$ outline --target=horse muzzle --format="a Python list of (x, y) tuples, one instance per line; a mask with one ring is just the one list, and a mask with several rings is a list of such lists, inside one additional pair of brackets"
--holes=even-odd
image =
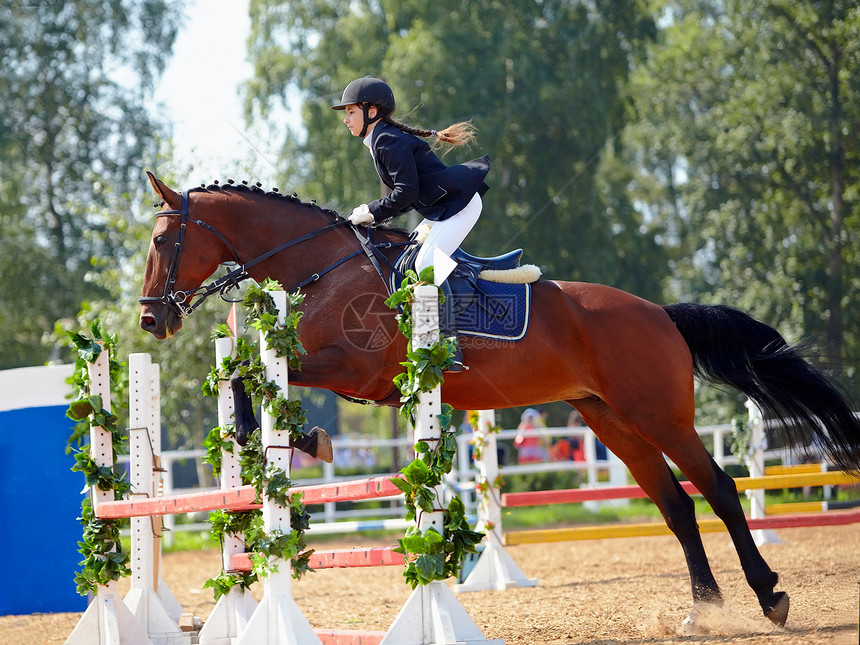
[(152, 334), (157, 340), (163, 340), (172, 336), (181, 329), (183, 323), (182, 318), (175, 313), (169, 306), (162, 304), (158, 305), (148, 304), (143, 304), (139, 322), (140, 329)]

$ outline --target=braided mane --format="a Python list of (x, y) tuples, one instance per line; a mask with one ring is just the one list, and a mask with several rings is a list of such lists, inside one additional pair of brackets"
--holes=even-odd
[[(281, 193), (278, 188), (274, 187), (270, 190), (266, 191), (260, 182), (250, 183), (246, 180), (237, 183), (229, 178), (225, 184), (215, 180), (210, 184), (201, 183), (198, 187), (191, 188), (188, 192), (224, 192), (249, 193), (262, 196), (268, 199), (285, 201), (298, 204), (337, 219), (343, 218), (337, 211), (319, 206), (314, 199), (308, 202), (300, 199), (296, 193), (289, 194)], [(391, 226), (389, 221), (383, 228), (408, 236), (410, 232), (404, 228)], [(153, 204), (157, 208), (163, 207), (164, 202)]]
[[(246, 179), (238, 183), (229, 178), (225, 184), (215, 180), (210, 184), (201, 183), (198, 187), (191, 188), (188, 192), (222, 192), (249, 193), (262, 196), (268, 199), (274, 199), (298, 204), (336, 218), (342, 217), (334, 210), (321, 207), (313, 200), (307, 202), (300, 199), (296, 193), (286, 194), (280, 192), (278, 188), (273, 188), (269, 191), (263, 190), (261, 182), (249, 183)], [(163, 202), (153, 205), (157, 208), (163, 206)]]

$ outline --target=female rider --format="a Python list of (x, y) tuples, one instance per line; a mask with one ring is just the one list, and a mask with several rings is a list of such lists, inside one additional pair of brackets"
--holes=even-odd
[[(426, 219), (421, 224), (432, 226), (416, 257), (416, 268), (418, 272), (432, 265), (435, 247), (451, 256), (477, 222), (482, 210), (481, 197), (489, 187), (483, 182), (490, 168), (488, 156), (448, 167), (442, 162), (423, 138), (434, 137), (436, 141), (454, 146), (471, 143), (475, 138), (474, 128), (467, 122), (456, 123), (441, 131), (429, 130), (412, 127), (394, 120), (395, 99), (391, 88), (382, 80), (368, 76), (353, 81), (345, 88), (341, 101), (332, 107), (346, 112), (344, 122), (352, 135), (362, 137), (372, 155), (377, 173), (390, 192), (386, 196), (355, 208), (348, 218), (355, 225), (372, 225), (415, 209)], [(444, 334), (455, 338), (453, 303), (447, 284), (442, 284), (445, 300), (442, 308), (440, 326)], [(451, 371), (460, 371), (463, 365), (458, 342)]]

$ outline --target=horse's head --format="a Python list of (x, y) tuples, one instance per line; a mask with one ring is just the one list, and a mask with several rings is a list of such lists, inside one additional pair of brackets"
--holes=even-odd
[[(296, 195), (282, 195), (276, 188), (268, 192), (261, 189), (259, 184), (214, 184), (178, 194), (150, 173), (147, 173), (154, 189), (164, 202), (157, 215), (147, 259), (142, 291), (140, 327), (160, 339), (171, 336), (182, 327), (182, 319), (192, 313), (208, 296), (218, 293), (224, 298), (241, 281), (251, 277), (259, 282), (270, 276), (289, 289), (299, 289), (312, 284), (326, 273), (361, 253), (349, 223), (334, 212), (300, 200)], [(233, 262), (237, 267), (203, 287), (203, 282), (224, 262)]]
[(147, 172), (151, 184), (164, 203), (156, 218), (148, 253), (142, 289), (140, 327), (160, 340), (171, 336), (182, 327), (182, 318), (190, 312), (191, 298), (206, 278), (213, 273), (232, 250), (215, 230), (203, 220), (205, 216), (195, 212), (194, 198), (200, 194), (185, 192), (181, 194), (174, 191), (151, 173)]

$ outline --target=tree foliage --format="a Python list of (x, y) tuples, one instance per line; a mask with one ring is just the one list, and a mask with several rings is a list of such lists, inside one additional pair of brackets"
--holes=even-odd
[(155, 165), (167, 126), (157, 120), (152, 109), (155, 80), (168, 61), (178, 27), (179, 0), (80, 0), (72, 2), (11, 2), (0, 7), (0, 139), (0, 298), (5, 303), (0, 312), (0, 369), (40, 364), (50, 359), (69, 360), (64, 329), (85, 328), (95, 318), (102, 320), (106, 330), (119, 335), (118, 354), (122, 361), (132, 352), (148, 351), (162, 367), (163, 419), (175, 446), (199, 447), (215, 416), (197, 395), (215, 355), (209, 336), (216, 319), (224, 321), (223, 308), (207, 303), (176, 340), (159, 344), (137, 327), (141, 281), (152, 226), (153, 198), (142, 169)]
[(628, 130), (633, 162), (643, 170), (636, 190), (666, 231), (663, 241), (673, 254), (673, 292), (684, 299), (733, 304), (780, 328), (790, 339), (812, 338), (824, 344), (822, 362), (857, 382), (858, 336), (849, 321), (860, 306), (857, 195), (860, 184), (857, 155), (860, 90), (860, 11), (852, 1), (800, 2), (736, 0), (707, 2), (686, 0), (664, 3), (665, 28), (634, 76), (632, 90), (637, 116)]
[(477, 150), (454, 150), (443, 159), (449, 164), (488, 152), (493, 163), (483, 217), (464, 246), (475, 253), (494, 253), (523, 245), (529, 260), (543, 265), (549, 276), (609, 282), (654, 297), (659, 295), (660, 267), (665, 265), (652, 234), (624, 195), (625, 170), (615, 167), (604, 173), (601, 163), (625, 121), (626, 82), (633, 54), (654, 34), (655, 26), (643, 2), (580, 3), (563, 0), (502, 2), (487, 0), (465, 3), (446, 0), (430, 3), (413, 1), (351, 2), (340, 0), (313, 2), (257, 0), (251, 4), (252, 30), (249, 49), (256, 73), (248, 87), (247, 111), (253, 117), (279, 118), (278, 107), (297, 92), (301, 97), (301, 125), (282, 144), (284, 182), (300, 189), (303, 194), (348, 210), (379, 195), (379, 184), (370, 159), (360, 142), (351, 138), (330, 106), (350, 80), (368, 74), (384, 77), (394, 90), (399, 106), (394, 116), (437, 130), (455, 121), (471, 119), (480, 132)]
[(5, 303), (0, 320), (5, 333), (0, 342), (0, 368), (40, 363), (58, 356), (42, 344), (58, 319), (74, 315), (82, 301), (111, 293), (93, 279), (103, 264), (121, 261), (137, 250), (123, 244), (134, 204), (128, 194), (140, 194), (142, 163), (155, 157), (157, 127), (147, 107), (155, 78), (164, 65), (176, 34), (177, 21), (168, 18), (178, 3), (173, 0), (79, 0), (66, 2), (10, 2), (0, 8), (0, 190), (0, 225), (5, 233), (0, 240), (0, 298)]
[[(281, 183), (309, 198), (346, 210), (378, 196), (379, 183), (367, 152), (329, 108), (350, 80), (368, 74), (382, 76), (395, 88), (399, 119), (436, 129), (470, 118), (480, 132), (473, 150), (455, 149), (443, 159), (450, 164), (487, 153), (493, 161), (484, 213), (464, 247), (482, 255), (524, 246), (527, 261), (542, 265), (548, 277), (609, 283), (657, 301), (684, 300), (731, 303), (776, 326), (790, 339), (823, 340), (823, 359), (860, 393), (860, 337), (851, 322), (860, 307), (858, 124), (860, 107), (860, 9), (847, 0), (663, 0), (659, 1), (477, 0), (470, 2), (400, 0), (251, 0), (250, 56), (256, 71), (245, 90), (248, 121), (289, 133), (280, 142)], [(224, 316), (221, 303), (206, 304), (169, 343), (157, 343), (136, 330), (136, 300), (152, 222), (144, 203), (152, 200), (141, 171), (157, 157), (161, 130), (150, 109), (154, 81), (168, 59), (180, 22), (174, 18), (182, 0), (70, 0), (69, 2), (9, 2), (0, 7), (0, 280), (1, 368), (37, 364), (59, 356), (50, 331), (58, 319), (100, 317), (120, 338), (120, 352), (151, 351), (165, 373), (165, 417), (196, 446), (212, 420), (195, 395), (213, 358), (208, 332)]]

